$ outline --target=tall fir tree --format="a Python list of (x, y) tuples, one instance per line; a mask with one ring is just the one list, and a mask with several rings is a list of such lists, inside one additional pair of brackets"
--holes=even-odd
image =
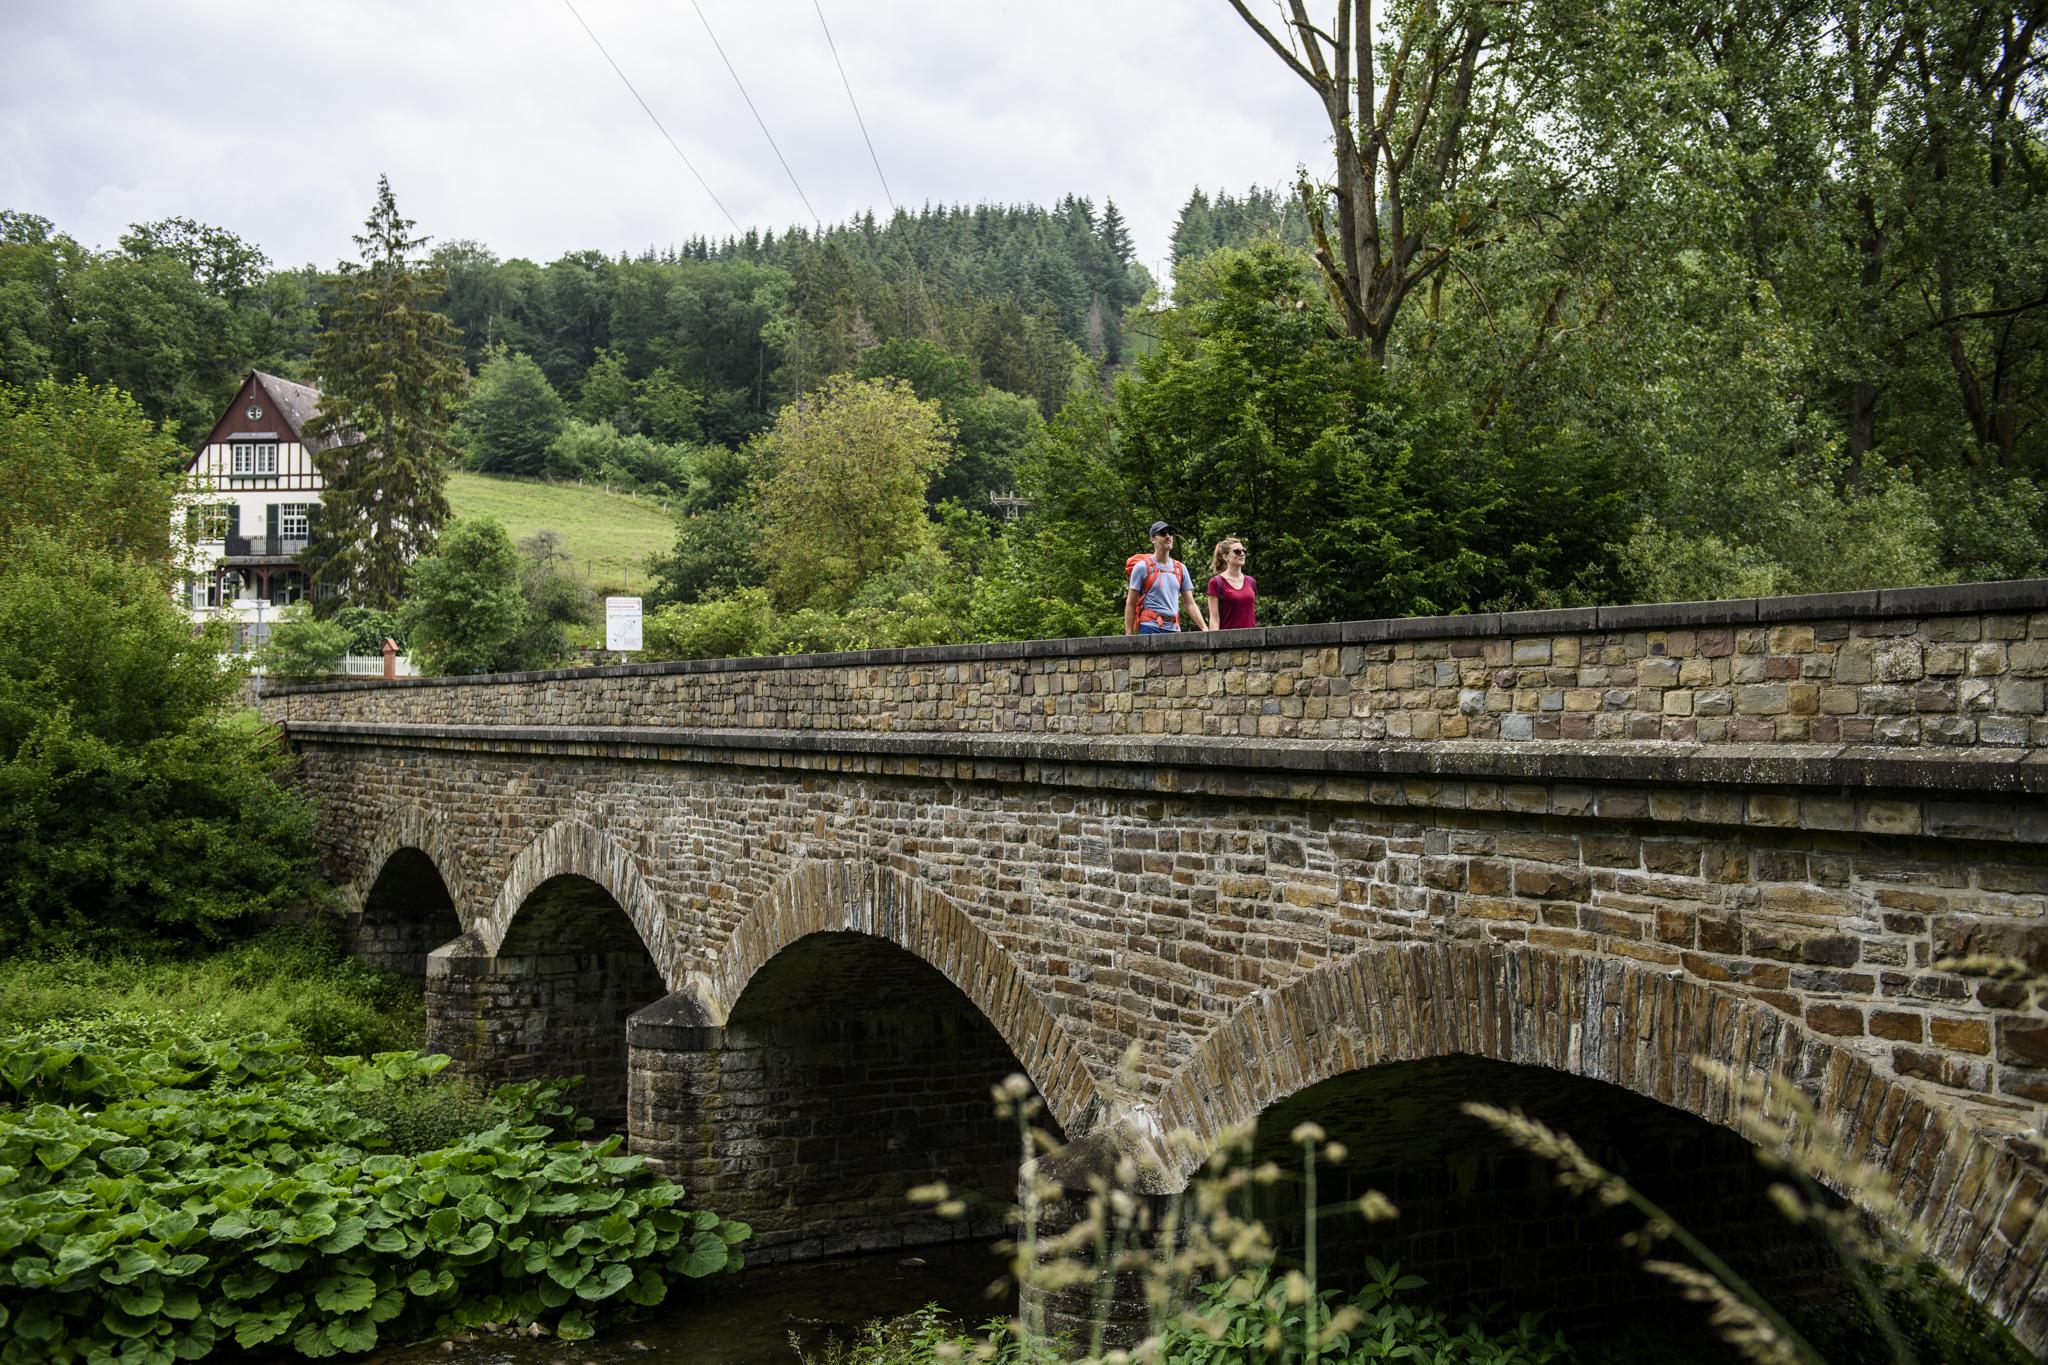
[(1099, 231), (1102, 242), (1118, 265), (1127, 265), (1133, 260), (1135, 253), (1134, 241), (1125, 221), (1113, 199), (1106, 201)]
[(323, 607), (349, 603), (387, 609), (399, 602), (410, 562), (432, 549), (439, 527), (449, 514), (444, 488), (448, 463), (456, 452), (450, 437), (451, 409), (464, 389), (459, 329), (431, 307), (444, 291), (439, 274), (414, 254), (429, 239), (410, 235), (414, 222), (400, 216), (387, 177), (380, 176), (376, 201), (363, 234), (355, 237), (363, 262), (342, 264), (311, 366), (322, 387), (321, 414), (308, 428), (315, 443), (332, 442), (314, 456), (325, 483), (322, 508), (304, 559)]

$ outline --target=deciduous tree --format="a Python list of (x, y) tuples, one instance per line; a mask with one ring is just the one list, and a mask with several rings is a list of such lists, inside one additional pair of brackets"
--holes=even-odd
[(433, 673), (452, 674), (498, 671), (519, 666), (519, 645), (528, 628), (528, 607), (520, 586), (521, 560), (502, 524), (488, 517), (454, 522), (435, 550), (414, 562), (408, 575), (406, 599), (397, 616), (415, 658)]
[(224, 627), (196, 632), (173, 603), (158, 567), (57, 539), (40, 526), (9, 534), (9, 554), (0, 563), (0, 952), (145, 939), (219, 939), (241, 917), (278, 912), (316, 901), (321, 894), (311, 852), (312, 807), (278, 782), (286, 757), (267, 729), (235, 721), (230, 709), (241, 675), (223, 664)]
[(906, 383), (894, 380), (857, 381), (840, 378), (784, 409), (761, 445), (771, 470), (760, 492), (763, 521), (762, 552), (769, 587), (784, 608), (841, 606), (877, 569), (930, 542), (931, 532), (924, 505), (928, 482), (952, 455), (952, 430), (933, 402), (920, 400)]
[(499, 350), (486, 361), (461, 416), (461, 433), (471, 467), (483, 472), (533, 476), (544, 472), (549, 448), (562, 433), (567, 409), (538, 365), (524, 353)]
[(172, 571), (169, 543), (178, 496), (179, 450), (126, 393), (79, 379), (63, 384), (46, 379), (24, 390), (0, 382), (0, 546), (12, 545), (31, 529), (39, 529), (70, 545), (108, 550), (144, 564), (161, 575)]

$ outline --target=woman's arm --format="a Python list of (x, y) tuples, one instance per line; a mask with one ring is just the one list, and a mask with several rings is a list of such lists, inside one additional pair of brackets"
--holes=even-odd
[(1209, 619), (1216, 624), (1214, 628), (1221, 629), (1220, 602), (1212, 579), (1206, 596), (1207, 600)]

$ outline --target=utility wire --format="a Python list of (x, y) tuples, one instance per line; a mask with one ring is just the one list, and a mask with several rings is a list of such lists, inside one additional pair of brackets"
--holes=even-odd
[(715, 48), (726, 65), (748, 106), (808, 212), (813, 219), (814, 225), (822, 236), (822, 223), (812, 206), (750, 97), (735, 69), (719, 43), (697, 0), (692, 0), (692, 4)]
[(577, 10), (571, 0), (562, 1), (601, 53), (696, 180), (738, 234), (741, 230), (739, 225), (657, 117)]
[(844, 86), (872, 160), (893, 213), (898, 209), (855, 98), (848, 78), (822, 11), (820, 0), (812, 0)]

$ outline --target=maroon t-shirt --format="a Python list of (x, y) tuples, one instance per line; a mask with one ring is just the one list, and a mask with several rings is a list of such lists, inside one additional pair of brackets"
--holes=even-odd
[(1206, 594), (1218, 600), (1218, 621), (1212, 624), (1215, 629), (1253, 628), (1255, 624), (1256, 579), (1250, 575), (1245, 575), (1241, 587), (1233, 589), (1226, 578), (1220, 574), (1209, 579)]

